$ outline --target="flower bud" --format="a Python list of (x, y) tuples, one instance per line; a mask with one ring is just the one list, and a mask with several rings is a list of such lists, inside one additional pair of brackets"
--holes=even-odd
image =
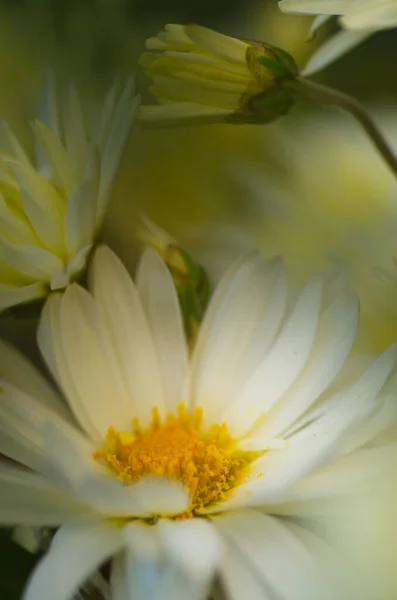
[(140, 63), (154, 80), (150, 90), (157, 99), (159, 106), (141, 106), (140, 116), (141, 120), (161, 125), (191, 122), (192, 124), (225, 122), (240, 123), (267, 123), (288, 112), (295, 101), (295, 80), (298, 70), (293, 58), (283, 50), (260, 42), (251, 42), (229, 37), (196, 25), (167, 25), (158, 37), (147, 39), (146, 47), (157, 53), (146, 53), (141, 56)]
[(176, 288), (183, 318), (186, 336), (191, 348), (194, 344), (195, 340), (210, 297), (210, 286), (206, 272), (188, 253), (179, 246), (176, 240), (146, 217), (142, 216), (142, 227), (138, 232), (138, 236), (145, 246), (149, 246), (156, 250), (162, 257), (170, 272)]

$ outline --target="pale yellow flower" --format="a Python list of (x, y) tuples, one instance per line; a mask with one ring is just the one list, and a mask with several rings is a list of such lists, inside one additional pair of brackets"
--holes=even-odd
[(281, 598), (288, 600), (342, 597), (321, 571), (330, 550), (314, 533), (317, 515), (326, 513), (334, 502), (348, 504), (351, 494), (363, 494), (396, 457), (396, 445), (383, 442), (381, 434), (396, 418), (395, 397), (397, 349), (394, 345), (379, 357), (350, 362), (349, 356), (359, 319), (356, 298), (343, 293), (329, 303), (322, 277), (311, 278), (297, 296), (290, 293), (281, 260), (263, 261), (255, 252), (241, 258), (225, 273), (212, 298), (191, 355), (188, 351), (176, 291), (167, 267), (152, 248), (143, 254), (135, 284), (118, 258), (106, 246), (97, 250), (92, 262), (91, 293), (75, 284), (47, 298), (37, 336), (44, 358), (66, 401), (12, 348), (0, 343), (1, 400), (0, 405), (0, 451), (30, 469), (14, 464), (1, 464), (0, 522), (5, 525), (24, 524), (59, 527), (47, 555), (39, 563), (28, 584), (24, 600), (67, 600), (102, 563), (110, 561), (112, 596), (115, 600), (159, 598), (166, 600), (206, 600), (216, 584), (233, 600)]
[(133, 90), (131, 82), (122, 90), (114, 88), (110, 90), (102, 106), (88, 112), (83, 110), (77, 90), (71, 85), (59, 99), (49, 79), (42, 109), (44, 120), (35, 120), (32, 125), (36, 146), (35, 157), (31, 158), (8, 126), (4, 124), (3, 151), (0, 157), (0, 310), (44, 297), (50, 290), (62, 289), (82, 273), (106, 212), (114, 179), (137, 105), (137, 99), (133, 100)]
[(195, 123), (232, 122), (269, 122), (288, 112), (294, 102), (293, 81), (298, 70), (292, 58), (281, 49), (258, 42), (251, 42), (229, 37), (200, 26), (169, 24), (158, 36), (147, 40), (146, 48), (157, 52), (143, 54), (140, 61), (155, 82), (150, 89), (160, 106), (143, 106), (140, 110), (140, 118), (146, 122), (174, 123), (191, 121)]

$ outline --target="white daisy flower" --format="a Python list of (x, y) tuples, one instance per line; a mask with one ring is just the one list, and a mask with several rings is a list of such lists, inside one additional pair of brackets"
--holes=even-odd
[(9, 525), (20, 524), (59, 527), (48, 553), (31, 576), (24, 600), (65, 600), (103, 563), (110, 559), (113, 600), (159, 598), (205, 600), (216, 582), (231, 600), (320, 598), (333, 597), (317, 570), (316, 562), (325, 550), (316, 536), (282, 515), (311, 515), (323, 502), (363, 492), (370, 480), (388, 466), (387, 457), (397, 449), (375, 442), (396, 415), (392, 397), (397, 348), (393, 346), (371, 364), (365, 359), (357, 364), (345, 364), (353, 342), (358, 318), (356, 300), (345, 295), (326, 305), (320, 277), (311, 279), (294, 303), (289, 295), (283, 266), (279, 260), (263, 261), (257, 254), (244, 257), (231, 266), (216, 289), (203, 322), (192, 355), (188, 354), (176, 292), (168, 269), (153, 249), (145, 251), (134, 283), (117, 257), (104, 246), (94, 256), (91, 276), (92, 294), (75, 284), (47, 299), (38, 331), (39, 346), (51, 372), (68, 402), (68, 407), (25, 359), (11, 348), (1, 343), (1, 452), (29, 468), (1, 465), (0, 522)]
[(138, 102), (138, 98), (134, 98), (132, 81), (122, 90), (115, 87), (109, 91), (102, 106), (88, 114), (83, 111), (77, 91), (71, 85), (59, 99), (49, 79), (43, 107), (44, 120), (34, 120), (32, 127), (36, 143), (36, 153), (33, 161), (8, 126), (4, 125), (3, 151), (0, 155), (0, 311), (8, 307), (44, 297), (49, 291), (64, 288), (82, 272), (106, 211), (114, 177), (117, 170)]
[(397, 27), (397, 0), (282, 0), (279, 4), (282, 11), (289, 13), (301, 13), (311, 15), (318, 15), (311, 26), (311, 35), (334, 15), (338, 15), (342, 31), (336, 34), (324, 43), (311, 57), (302, 74), (307, 75), (317, 72), (378, 31), (390, 29)]

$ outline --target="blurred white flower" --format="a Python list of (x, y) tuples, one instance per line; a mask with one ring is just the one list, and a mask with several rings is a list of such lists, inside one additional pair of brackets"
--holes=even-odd
[(294, 102), (294, 96), (291, 82), (297, 73), (297, 68), (291, 56), (283, 50), (263, 43), (240, 40), (197, 25), (168, 24), (157, 37), (146, 40), (146, 48), (158, 52), (142, 54), (140, 63), (154, 80), (150, 90), (158, 101), (159, 106), (141, 106), (139, 118), (149, 123), (169, 124), (182, 123), (257, 122), (262, 123), (271, 121), (288, 112)]
[[(360, 322), (355, 348), (362, 352), (380, 352), (397, 339), (397, 317), (395, 306), (397, 291), (397, 186), (395, 178), (356, 125), (343, 115), (317, 116), (268, 126), (263, 150), (257, 149), (257, 160), (253, 157), (229, 159), (230, 187), (229, 201), (233, 202), (238, 217), (225, 216), (223, 230), (204, 223), (189, 224), (171, 231), (179, 240), (217, 281), (220, 271), (244, 250), (255, 247), (266, 257), (278, 255), (283, 257), (291, 286), (296, 289), (313, 274), (322, 272), (338, 286), (345, 286), (358, 296), (360, 303)], [(387, 110), (376, 114), (393, 141), (397, 136), (397, 121)]]
[(372, 35), (376, 31), (391, 29), (397, 27), (397, 0), (283, 0), (278, 4), (282, 10), (289, 13), (301, 13), (311, 15), (318, 15), (314, 21), (311, 30), (312, 34), (320, 27), (333, 15), (338, 15), (342, 30), (324, 43), (312, 56), (302, 73), (308, 75), (320, 70)]
[(103, 104), (90, 113), (84, 112), (77, 91), (71, 84), (64, 94), (57, 94), (49, 77), (44, 92), (42, 111), (45, 117), (32, 123), (36, 144), (35, 158), (31, 159), (9, 127), (4, 123), (3, 151), (0, 155), (0, 310), (43, 297), (51, 290), (63, 289), (82, 272), (106, 211), (114, 177), (118, 167), (138, 102), (133, 96), (132, 81), (122, 89), (115, 87), (109, 91)]
[[(75, 284), (47, 299), (37, 335), (44, 358), (67, 401), (66, 406), (47, 383), (21, 355), (3, 343), (0, 347), (1, 401), (0, 452), (30, 468), (1, 465), (0, 522), (10, 524), (61, 526), (46, 557), (40, 562), (29, 583), (24, 600), (65, 600), (106, 560), (113, 558), (111, 569), (112, 598), (206, 599), (216, 577), (227, 597), (237, 600), (280, 598), (288, 600), (341, 597), (321, 574), (328, 548), (310, 530), (311, 517), (327, 511), (332, 501), (348, 502), (352, 493), (362, 494), (396, 457), (396, 447), (383, 440), (380, 434), (394, 421), (397, 347), (390, 347), (380, 358), (351, 363), (349, 358), (358, 320), (357, 301), (344, 293), (329, 303), (320, 277), (312, 278), (294, 301), (289, 292), (281, 260), (263, 261), (256, 253), (242, 257), (227, 270), (214, 294), (190, 357), (188, 353), (177, 296), (169, 271), (154, 249), (144, 253), (134, 285), (119, 259), (105, 246), (96, 251), (92, 266), (92, 294)], [(307, 528), (297, 524), (291, 517), (304, 516)]]

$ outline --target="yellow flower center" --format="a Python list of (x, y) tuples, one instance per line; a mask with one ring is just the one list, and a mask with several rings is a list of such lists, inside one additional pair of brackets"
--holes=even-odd
[(154, 408), (150, 426), (144, 431), (136, 419), (133, 423), (132, 432), (119, 432), (110, 427), (107, 433), (106, 445), (94, 453), (94, 458), (106, 463), (122, 482), (128, 484), (138, 481), (142, 476), (157, 475), (181, 481), (190, 494), (191, 502), (189, 510), (176, 518), (189, 518), (201, 513), (209, 505), (223, 501), (232, 488), (239, 484), (246, 473), (248, 465), (259, 455), (255, 452), (240, 452), (236, 447), (236, 441), (228, 432), (226, 424), (215, 425), (207, 431), (202, 430), (202, 409), (198, 408), (191, 413), (187, 412), (183, 404), (178, 406), (177, 415), (169, 414), (162, 423), (158, 410)]

